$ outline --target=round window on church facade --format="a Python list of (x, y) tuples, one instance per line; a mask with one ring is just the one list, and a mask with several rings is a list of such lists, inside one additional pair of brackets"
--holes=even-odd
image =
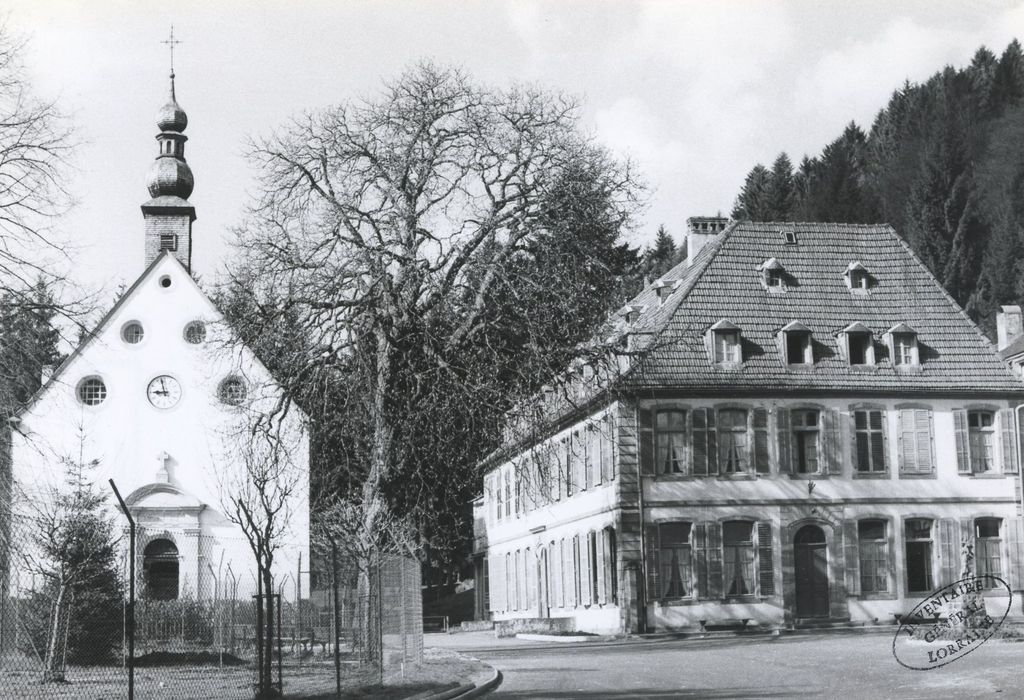
[(107, 391), (104, 381), (98, 377), (93, 376), (83, 379), (79, 384), (77, 388), (77, 395), (80, 402), (86, 405), (93, 406), (97, 405), (103, 402), (107, 395)]
[(126, 343), (133, 344), (137, 344), (141, 342), (144, 336), (144, 330), (140, 322), (132, 321), (123, 326), (121, 333), (122, 338)]
[(247, 390), (244, 382), (239, 376), (229, 376), (222, 381), (218, 390), (218, 394), (221, 401), (227, 404), (236, 406), (241, 404), (245, 399), (247, 395)]
[(186, 324), (183, 334), (185, 339), (188, 343), (196, 345), (202, 343), (206, 337), (206, 326), (202, 321), (196, 320)]

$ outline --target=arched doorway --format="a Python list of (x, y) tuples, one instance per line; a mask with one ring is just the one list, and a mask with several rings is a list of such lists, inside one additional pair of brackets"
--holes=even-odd
[(167, 539), (157, 539), (150, 542), (144, 550), (143, 567), (147, 597), (153, 600), (170, 600), (177, 599), (179, 586), (179, 564), (178, 551), (174, 543)]
[(794, 538), (796, 593), (796, 615), (802, 618), (829, 617), (829, 591), (827, 545), (824, 531), (818, 525), (806, 525), (799, 529)]

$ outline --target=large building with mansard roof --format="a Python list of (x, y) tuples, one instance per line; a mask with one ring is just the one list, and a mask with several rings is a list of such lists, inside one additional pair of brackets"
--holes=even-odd
[[(220, 313), (192, 276), (194, 208), (189, 201), (194, 177), (184, 156), (188, 119), (176, 99), (172, 72), (170, 100), (158, 113), (157, 157), (146, 178), (150, 198), (142, 205), (145, 269), (117, 301), (91, 333), (56, 370), (13, 423), (11, 454), (13, 485), (12, 541), (28, 543), (30, 522), (63, 479), (67, 462), (93, 463), (92, 476), (114, 503), (107, 481), (112, 478), (138, 524), (137, 556), (143, 596), (160, 599), (211, 598), (219, 591), (245, 597), (256, 590), (255, 561), (242, 531), (228, 517), (236, 497), (243, 495), (248, 460), (260, 457), (247, 438), (253, 419), (275, 405), (282, 392), (262, 363), (234, 337)], [(274, 563), (285, 596), (293, 596), (301, 561), (308, 567), (308, 442), (306, 420), (296, 408), (279, 427), (287, 448), (282, 456), (294, 485), (285, 508), (289, 525)], [(10, 559), (11, 594), (18, 595), (34, 584), (15, 551)]]
[(1024, 587), (1018, 408), (1024, 400), (1024, 384), (890, 226), (811, 223), (754, 223), (695, 217), (688, 221), (688, 259), (652, 284), (616, 314), (597, 349), (537, 399), (546, 419), (516, 432), (484, 463), (483, 493), (474, 506), (478, 617), (524, 628), (554, 626), (597, 632), (691, 629), (721, 625), (782, 625), (890, 622), (908, 613), (929, 592), (960, 577), (970, 552), (974, 572), (999, 575), (1017, 592)]

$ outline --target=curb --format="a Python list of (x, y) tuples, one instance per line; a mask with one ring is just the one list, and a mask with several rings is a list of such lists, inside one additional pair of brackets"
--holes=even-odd
[(472, 688), (460, 695), (456, 696), (451, 700), (466, 700), (483, 696), (498, 687), (503, 682), (503, 676), (500, 670), (495, 669), (493, 677), (479, 686), (472, 687)]

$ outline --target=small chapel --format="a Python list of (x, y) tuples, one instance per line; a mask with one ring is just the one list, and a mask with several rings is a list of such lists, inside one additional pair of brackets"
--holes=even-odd
[[(250, 488), (246, 459), (253, 459), (251, 422), (272, 412), (283, 394), (268, 370), (237, 338), (192, 274), (195, 208), (189, 201), (195, 182), (185, 156), (187, 115), (177, 101), (172, 67), (169, 100), (157, 113), (157, 156), (146, 177), (149, 199), (143, 204), (144, 270), (75, 350), (51, 374), (11, 426), (12, 542), (28, 541), (18, 530), (31, 520), (32, 512), (62, 484), (69, 460), (90, 464), (96, 486), (109, 495), (111, 509), (118, 506), (107, 480), (115, 483), (137, 525), (136, 568), (141, 597), (159, 600), (247, 597), (256, 591), (256, 563), (247, 538), (231, 516), (240, 494)], [(276, 590), (287, 600), (308, 591), (309, 536), (307, 419), (296, 406), (279, 423), (276, 435), (284, 442), (282, 471), (292, 481), (280, 519), (285, 527), (273, 568)], [(34, 582), (18, 568), (15, 554), (10, 561), (10, 594), (29, 591)], [(118, 521), (127, 527), (127, 520), (118, 512)]]

